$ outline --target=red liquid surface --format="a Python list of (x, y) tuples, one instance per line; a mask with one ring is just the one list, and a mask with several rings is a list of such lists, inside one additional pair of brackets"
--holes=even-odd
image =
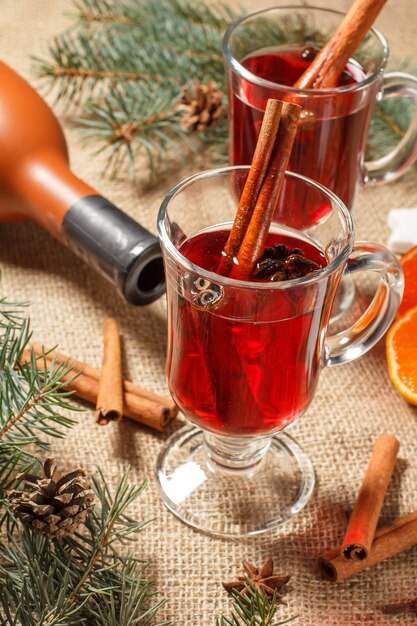
[[(271, 289), (263, 290), (224, 287), (223, 298), (212, 308), (196, 308), (189, 291), (194, 288), (188, 284), (182, 296), (168, 280), (169, 322), (169, 342), (167, 372), (170, 390), (181, 409), (193, 422), (216, 433), (244, 436), (271, 432), (283, 429), (301, 414), (312, 399), (318, 378), (322, 345), (323, 303), (327, 288), (327, 279), (323, 278), (313, 284), (279, 290), (271, 283)], [(228, 232), (223, 230), (202, 233), (184, 242), (180, 249), (182, 254), (199, 266), (215, 272)], [(270, 234), (267, 246), (283, 243), (290, 247), (301, 248), (306, 256), (323, 267), (327, 262), (319, 249), (304, 240), (281, 234)]]
[[(363, 159), (373, 100), (368, 94), (369, 90), (365, 93), (339, 92), (335, 95), (317, 96), (312, 95), (302, 100), (293, 100), (303, 105), (303, 111), (289, 164), (289, 169), (313, 179), (331, 190), (351, 209), (363, 177)], [(231, 150), (230, 159), (232, 164), (250, 164), (253, 154), (268, 97), (291, 99), (291, 94), (281, 87), (276, 90), (253, 84), (243, 79), (233, 78), (231, 90), (238, 93), (230, 94), (231, 109), (230, 122)], [(281, 85), (292, 85), (308, 66), (311, 61), (303, 57), (304, 48), (297, 49), (270, 51), (249, 57), (241, 64), (256, 76)], [(300, 228), (306, 225), (306, 217), (313, 223), (328, 211), (328, 205), (306, 204), (304, 198), (295, 199), (294, 211), (299, 213), (299, 218), (294, 220), (294, 228)], [(365, 71), (355, 62), (350, 62), (339, 80), (339, 86), (354, 84), (365, 79)]]

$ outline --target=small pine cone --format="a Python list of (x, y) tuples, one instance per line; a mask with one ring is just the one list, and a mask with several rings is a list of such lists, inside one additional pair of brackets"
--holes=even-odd
[(24, 484), (24, 491), (13, 490), (8, 493), (8, 498), (11, 510), (27, 527), (51, 538), (59, 538), (73, 535), (85, 520), (88, 512), (92, 510), (95, 498), (94, 494), (85, 478), (83, 470), (76, 470), (62, 476), (58, 480), (54, 479), (56, 472), (56, 467), (52, 459), (47, 458), (43, 465), (44, 476), (37, 476), (26, 473), (18, 477)]
[(216, 90), (214, 81), (208, 81), (205, 85), (201, 85), (200, 80), (195, 80), (192, 85), (191, 94), (187, 86), (182, 86), (182, 97), (176, 106), (182, 113), (180, 124), (184, 131), (201, 131), (205, 130), (209, 127), (214, 127), (224, 114), (224, 107), (222, 103), (223, 94), (221, 90)]

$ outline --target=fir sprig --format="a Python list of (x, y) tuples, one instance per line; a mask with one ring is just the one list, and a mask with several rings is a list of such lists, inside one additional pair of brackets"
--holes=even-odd
[[(6, 543), (0, 544), (0, 624), (20, 624), (24, 626), (68, 626), (76, 624), (119, 626), (156, 626), (156, 616), (163, 602), (156, 599), (153, 585), (145, 576), (146, 563), (131, 556), (121, 556), (120, 546), (126, 539), (134, 540), (147, 522), (132, 520), (125, 511), (139, 496), (145, 485), (136, 486), (128, 482), (128, 471), (120, 478), (112, 493), (101, 472), (94, 482), (94, 489), (99, 503), (87, 519), (84, 531), (80, 534), (61, 540), (48, 539), (25, 529), (20, 540), (9, 533)], [(168, 626), (167, 622), (158, 622), (158, 626)]]
[(16, 474), (28, 470), (37, 471), (39, 452), (50, 449), (49, 437), (62, 437), (74, 421), (61, 414), (62, 409), (76, 410), (68, 401), (67, 383), (61, 381), (70, 369), (64, 364), (47, 367), (45, 357), (38, 357), (28, 348), (31, 337), (30, 324), (20, 304), (1, 299), (0, 304), (0, 495), (1, 521), (6, 520), (0, 544), (0, 625), (41, 626), (69, 626), (86, 624), (101, 626), (168, 626), (166, 622), (159, 622), (157, 614), (164, 601), (155, 598), (154, 584), (145, 577), (146, 562), (126, 554), (125, 543), (136, 538), (147, 522), (130, 518), (127, 509), (140, 495), (145, 485), (131, 485), (126, 472), (118, 481), (113, 491), (107, 484), (101, 472), (93, 483), (99, 505), (88, 516), (82, 531), (64, 539), (49, 539), (25, 527), (23, 531), (9, 508), (5, 492), (16, 483)]
[(151, 0), (143, 0), (139, 3), (126, 1), (115, 3), (111, 0), (81, 0), (75, 3), (80, 25), (91, 24), (101, 25), (116, 24), (134, 26), (140, 23), (152, 23), (156, 20), (167, 19), (175, 20), (178, 16), (190, 23), (223, 30), (235, 19), (237, 13), (226, 4), (218, 4), (214, 7), (202, 3), (197, 3), (191, 0), (159, 0), (158, 4)]
[(5, 329), (19, 328), (26, 323), (26, 316), (24, 312), (25, 308), (29, 305), (25, 302), (11, 302), (4, 297), (0, 299), (0, 330)]
[(235, 590), (232, 592), (233, 596), (233, 605), (230, 614), (226, 615), (221, 615), (216, 622), (216, 626), (281, 626), (295, 621), (298, 616), (292, 616), (280, 621), (276, 621), (276, 614), (279, 606), (283, 606), (279, 602), (279, 597), (276, 591), (270, 598), (266, 593), (259, 591), (249, 579), (245, 582), (246, 592), (242, 593)]
[(188, 0), (163, 0), (157, 3), (147, 0), (140, 3), (124, 0), (118, 3), (111, 3), (106, 0), (84, 0), (77, 4), (78, 16), (77, 27), (59, 35), (50, 48), (49, 60), (38, 60), (37, 71), (54, 91), (56, 97), (65, 107), (66, 113), (74, 116), (84, 135), (98, 141), (98, 151), (104, 151), (108, 157), (108, 173), (115, 174), (127, 163), (132, 177), (149, 165), (151, 176), (170, 160), (174, 161), (207, 144), (223, 159), (227, 145), (227, 126), (225, 122), (212, 129), (194, 135), (181, 128), (177, 105), (182, 95), (182, 88), (197, 78), (203, 83), (211, 80), (224, 87), (224, 69), (221, 51), (221, 41), (224, 29), (236, 16), (225, 5), (219, 5), (216, 9)]
[[(143, 92), (138, 93), (134, 86), (125, 86), (122, 95), (120, 87), (111, 88), (102, 103), (92, 103), (88, 108), (88, 117), (79, 120), (85, 137), (100, 137), (103, 141), (99, 145), (97, 152), (105, 151), (108, 156), (108, 167), (111, 174), (118, 172), (123, 161), (127, 161), (132, 177), (137, 173), (138, 156), (146, 154), (151, 173), (155, 173), (170, 146), (174, 147), (178, 150), (184, 151), (184, 141), (175, 142), (184, 135), (179, 122), (180, 116), (175, 106), (177, 95), (176, 89), (166, 85), (162, 89), (151, 82)], [(187, 142), (187, 147), (192, 145)]]
[[(140, 81), (155, 81), (159, 83), (175, 83), (179, 95), (181, 86), (196, 77), (203, 81), (212, 80), (223, 82), (223, 62), (220, 47), (221, 36), (226, 23), (215, 12), (201, 4), (194, 14), (191, 8), (192, 4), (183, 0), (155, 2), (148, 0), (140, 3), (124, 0), (119, 3), (86, 0), (79, 7), (78, 28), (63, 33), (56, 38), (50, 49), (50, 59), (38, 61), (38, 74), (47, 78), (50, 85), (58, 85), (57, 97), (72, 105), (88, 100), (94, 96), (97, 102), (110, 85), (122, 86), (135, 82), (137, 96), (148, 87)], [(97, 23), (102, 27), (91, 29), (91, 24)]]
[[(411, 122), (413, 111), (413, 105), (409, 99), (402, 97), (397, 97), (390, 99), (382, 100), (376, 104), (372, 117), (366, 155), (367, 159), (377, 159), (383, 156), (396, 147), (405, 134)], [(417, 69), (410, 59), (405, 59), (397, 63), (391, 63), (388, 71), (397, 71), (406, 72), (417, 77)]]
[[(31, 336), (29, 320), (22, 314), (20, 303), (9, 303), (5, 298), (0, 301), (0, 493), (9, 487), (10, 482), (16, 472), (25, 471), (36, 462), (36, 453), (40, 450), (49, 450), (49, 437), (63, 437), (67, 429), (76, 422), (60, 412), (64, 409), (76, 410), (68, 402), (68, 393), (61, 379), (69, 370), (63, 365), (52, 367), (50, 371), (39, 369), (35, 362), (35, 356), (28, 351), (28, 346)], [(23, 358), (24, 353), (28, 354), (29, 362)]]

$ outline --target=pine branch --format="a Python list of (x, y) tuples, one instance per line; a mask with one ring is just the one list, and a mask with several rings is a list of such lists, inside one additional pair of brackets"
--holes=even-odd
[(139, 3), (132, 0), (126, 0), (116, 3), (106, 0), (83, 0), (74, 4), (77, 9), (80, 25), (91, 24), (106, 25), (115, 23), (132, 25), (150, 20), (159, 19), (163, 16), (174, 19), (178, 16), (185, 20), (207, 27), (213, 27), (223, 31), (236, 17), (236, 12), (226, 5), (218, 5), (214, 8), (209, 7), (202, 3), (198, 3), (187, 0), (159, 0), (158, 4), (150, 0), (143, 0)]
[(268, 597), (268, 595), (259, 591), (251, 581), (247, 580), (245, 584), (246, 589), (246, 593), (241, 593), (235, 590), (233, 592), (233, 604), (232, 609), (229, 615), (221, 615), (216, 622), (216, 626), (280, 626), (295, 621), (298, 616), (293, 616), (280, 621), (275, 621), (276, 613), (280, 605), (278, 595), (276, 591), (272, 597)]
[(63, 365), (54, 367), (49, 371), (40, 369), (36, 364), (35, 355), (31, 355), (30, 362), (22, 363), (23, 354), (27, 349), (31, 334), (29, 321), (19, 309), (22, 305), (18, 303), (10, 303), (4, 299), (0, 301), (0, 493), (8, 488), (15, 473), (24, 471), (36, 464), (36, 451), (49, 449), (48, 437), (63, 437), (67, 428), (74, 424), (73, 420), (61, 414), (62, 409), (76, 410), (67, 400), (68, 394), (65, 388), (66, 384), (61, 382), (61, 377), (70, 371)]
[(68, 394), (65, 390), (66, 383), (62, 383), (61, 378), (71, 370), (63, 364), (53, 367), (50, 371), (38, 369), (35, 362), (35, 356), (32, 352), (31, 363), (20, 363), (23, 352), (27, 346), (30, 336), (27, 332), (28, 325), (24, 325), (18, 337), (13, 333), (5, 333), (3, 346), (0, 352), (0, 448), (1, 454), (9, 453), (14, 449), (18, 449), (33, 444), (46, 450), (47, 446), (43, 440), (46, 436), (63, 437), (65, 432), (61, 427), (68, 427), (74, 424), (73, 420), (61, 415), (56, 409), (68, 409), (75, 410), (66, 400)]
[[(0, 544), (0, 623), (9, 624), (17, 622), (23, 626), (71, 626), (75, 624), (85, 624), (101, 626), (156, 626), (157, 613), (164, 602), (155, 600), (153, 584), (144, 577), (146, 563), (131, 557), (124, 557), (119, 553), (121, 544), (127, 540), (134, 540), (147, 522), (132, 520), (125, 511), (139, 496), (145, 486), (129, 484), (127, 471), (119, 480), (112, 496), (101, 472), (94, 482), (94, 489), (99, 502), (93, 513), (87, 518), (85, 532), (60, 541), (47, 539), (24, 529), (21, 543), (10, 533), (7, 544)], [(15, 621), (8, 621), (13, 614)], [(165, 621), (160, 626), (169, 626)]]
[[(137, 94), (142, 88), (141, 81), (151, 81), (180, 84), (186, 81), (188, 68), (177, 64), (174, 53), (168, 53), (150, 41), (139, 46), (129, 38), (119, 38), (111, 34), (105, 42), (95, 41), (83, 33), (71, 34), (65, 33), (55, 40), (54, 46), (50, 48), (51, 61), (39, 61), (38, 73), (41, 77), (48, 78), (50, 87), (57, 86), (56, 98), (73, 107), (93, 99), (98, 103), (102, 97), (107, 95), (108, 88), (115, 85), (121, 86), (132, 82), (137, 83)], [(172, 76), (167, 72), (167, 68), (174, 70)]]
[[(223, 81), (223, 65), (220, 45), (222, 34), (220, 27), (227, 25), (217, 15), (202, 5), (195, 15), (191, 10), (191, 4), (182, 1), (165, 0), (157, 3), (148, 0), (142, 3), (121, 2), (111, 8), (107, 2), (85, 2), (87, 8), (77, 7), (84, 21), (87, 10), (88, 17), (86, 22), (81, 21), (80, 27), (57, 37), (50, 49), (50, 60), (38, 60), (38, 75), (48, 79), (50, 85), (58, 84), (57, 98), (73, 104), (104, 93), (109, 84), (154, 80), (161, 82), (173, 82), (180, 85), (184, 84), (195, 75), (204, 81), (211, 79)], [(108, 27), (92, 32), (84, 26), (94, 21), (94, 14), (98, 19), (101, 14)], [(117, 21), (110, 20), (112, 14)]]
[[(16, 532), (18, 523), (9, 507), (7, 498), (2, 498), (2, 522), (6, 521), (0, 545), (0, 624), (27, 626), (69, 626), (87, 624), (91, 626), (156, 626), (158, 612), (164, 601), (155, 599), (154, 584), (145, 578), (146, 563), (136, 558), (123, 556), (123, 543), (135, 539), (147, 522), (131, 519), (126, 510), (138, 498), (144, 487), (129, 484), (127, 473), (119, 479), (113, 496), (101, 473), (94, 481), (94, 487), (99, 503), (86, 520), (83, 532), (63, 539), (49, 539), (25, 527), (22, 533)], [(70, 369), (64, 365), (55, 365), (48, 371), (45, 357), (37, 358), (33, 352), (27, 357), (29, 340), (31, 336), (29, 321), (22, 315), (19, 303), (10, 303), (4, 299), (0, 301), (0, 491), (4, 494), (16, 481), (16, 473), (37, 469), (38, 460), (36, 454), (40, 450), (49, 448), (48, 437), (63, 437), (66, 428), (74, 422), (59, 413), (62, 408), (75, 410), (67, 402), (66, 384), (60, 380)]]
[(26, 317), (24, 314), (24, 310), (28, 305), (28, 303), (20, 302), (11, 302), (4, 298), (0, 298), (0, 331), (11, 328), (21, 328), (22, 324), (26, 323)]
[(78, 106), (81, 113), (75, 120), (85, 136), (98, 140), (98, 152), (105, 150), (109, 156), (106, 170), (111, 176), (127, 163), (132, 176), (143, 167), (142, 162), (146, 163), (152, 176), (162, 167), (166, 159), (166, 151), (170, 149), (174, 159), (182, 158), (192, 150), (201, 149), (205, 145), (209, 146), (214, 155), (226, 154), (227, 140), (226, 123), (221, 124), (215, 131), (193, 136), (181, 128), (176, 104), (181, 97), (181, 86), (191, 83), (196, 76), (204, 83), (211, 80), (224, 85), (224, 71), (221, 53), (221, 40), (223, 32), (234, 16), (228, 8), (220, 4), (215, 10), (200, 3), (183, 0), (163, 0), (157, 3), (147, 0), (140, 3), (127, 0), (115, 4), (104, 0), (83, 0), (77, 4), (78, 16), (78, 27), (59, 36), (50, 49), (49, 60), (38, 60), (37, 72), (55, 92), (55, 97), (65, 105), (67, 113)]
[[(122, 90), (116, 87), (110, 91), (103, 104), (91, 104), (88, 110), (88, 117), (77, 119), (85, 137), (93, 137), (97, 140), (98, 152), (105, 152), (108, 156), (106, 171), (111, 176), (119, 171), (125, 159), (128, 163), (131, 177), (134, 178), (140, 169), (141, 157), (145, 156), (150, 169), (151, 176), (155, 176), (163, 161), (167, 156), (167, 151), (171, 149), (173, 159), (182, 160), (191, 152), (202, 148), (202, 141), (214, 131), (209, 130), (205, 133), (193, 134), (185, 133), (180, 124), (181, 115), (177, 108), (178, 98), (177, 89), (165, 85), (164, 89), (154, 84), (149, 84), (145, 90), (138, 94), (135, 86)], [(223, 125), (219, 135), (219, 145), (226, 145), (223, 139), (225, 130)]]
[[(409, 99), (399, 97), (379, 102), (376, 104), (371, 121), (366, 157), (368, 160), (373, 159), (377, 159), (383, 156), (393, 149), (403, 137), (411, 121), (413, 113), (413, 106)], [(410, 60), (406, 59), (398, 63), (391, 63), (389, 70), (401, 71), (417, 76), (417, 69)]]
[[(172, 157), (188, 155), (190, 150), (200, 150), (204, 146), (215, 165), (225, 163), (227, 151), (227, 120), (203, 133), (188, 133), (180, 126), (175, 104), (181, 97), (181, 86), (190, 85), (196, 77), (203, 83), (213, 80), (225, 93), (224, 70), (221, 53), (221, 41), (225, 30), (238, 15), (230, 10), (226, 3), (216, 3), (215, 8), (196, 0), (122, 0), (116, 3), (109, 0), (78, 0), (76, 7), (77, 17), (73, 28), (59, 36), (51, 47), (48, 59), (38, 61), (38, 73), (55, 92), (56, 98), (66, 106), (66, 113), (77, 110), (76, 124), (82, 128), (83, 134), (97, 142), (98, 150), (107, 152), (109, 158), (106, 170), (112, 177), (127, 165), (132, 177), (144, 169), (149, 169), (152, 178)], [(294, 41), (326, 40), (326, 34), (316, 32), (314, 23), (301, 16), (288, 15), (283, 23), (259, 19), (255, 26), (250, 22), (240, 30), (240, 44), (243, 51), (290, 44)], [(366, 159), (378, 158), (392, 150), (404, 134), (412, 115), (411, 105), (404, 97), (376, 104), (371, 124)], [(399, 69), (417, 74), (417, 70), (404, 60)]]
[(131, 23), (131, 19), (129, 15), (126, 15), (124, 8), (124, 4), (120, 3), (116, 3), (106, 0), (84, 0), (80, 2), (75, 2), (75, 6), (77, 10), (77, 16), (81, 23), (82, 24), (103, 24), (119, 22)]

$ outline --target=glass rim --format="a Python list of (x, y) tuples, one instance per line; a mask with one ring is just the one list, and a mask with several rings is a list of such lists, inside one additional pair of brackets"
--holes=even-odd
[(260, 77), (246, 69), (232, 54), (229, 45), (230, 38), (237, 27), (247, 20), (256, 16), (273, 11), (293, 9), (307, 11), (319, 11), (323, 13), (328, 13), (345, 17), (346, 13), (341, 12), (333, 9), (314, 6), (292, 5), (285, 5), (281, 6), (269, 7), (251, 12), (239, 18), (232, 23), (227, 30), (223, 38), (222, 47), (223, 55), (227, 64), (237, 73), (248, 81), (264, 87), (282, 88), (288, 91), (300, 94), (311, 95), (325, 95), (355, 91), (373, 82), (386, 66), (389, 53), (389, 47), (386, 39), (376, 28), (371, 28), (368, 32), (373, 34), (381, 46), (383, 53), (383, 57), (377, 69), (363, 80), (354, 84), (336, 87), (315, 89), (307, 88), (300, 89), (295, 87), (273, 82)]
[(207, 270), (192, 262), (179, 251), (172, 242), (165, 227), (165, 217), (168, 213), (168, 205), (180, 192), (199, 180), (234, 171), (245, 170), (250, 171), (250, 165), (238, 165), (206, 170), (188, 177), (169, 190), (161, 204), (158, 215), (158, 233), (161, 244), (174, 259), (178, 263), (187, 270), (195, 273), (213, 283), (223, 286), (250, 289), (270, 290), (285, 289), (312, 284), (334, 273), (348, 257), (352, 249), (355, 235), (354, 224), (351, 214), (343, 202), (331, 191), (319, 183), (298, 173), (286, 171), (284, 176), (300, 180), (315, 188), (319, 191), (326, 194), (341, 212), (345, 220), (347, 230), (346, 237), (347, 241), (344, 247), (334, 259), (324, 267), (303, 277), (283, 281), (265, 282), (249, 281), (222, 276), (214, 272)]

